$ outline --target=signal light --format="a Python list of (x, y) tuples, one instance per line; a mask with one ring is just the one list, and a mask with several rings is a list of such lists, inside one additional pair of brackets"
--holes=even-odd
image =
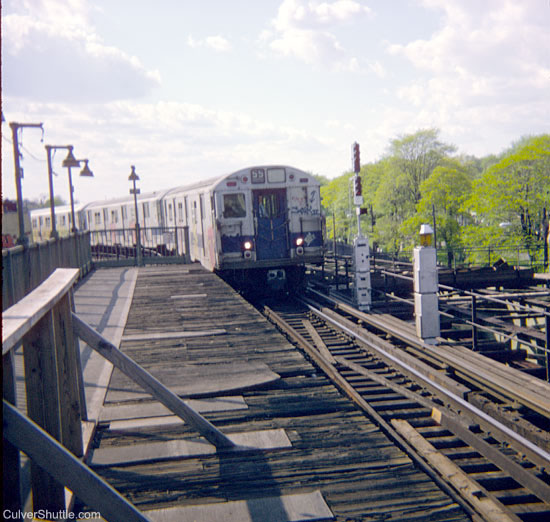
[(296, 245), (298, 246), (302, 246), (304, 241), (305, 240), (301, 237), (300, 237), (296, 239)]
[(356, 142), (355, 141), (352, 147), (353, 155), (353, 168), (355, 173), (357, 174), (359, 173), (361, 169), (360, 162), (360, 148), (358, 143)]
[(243, 245), (244, 249), (247, 250), (251, 250), (252, 248), (252, 242), (250, 241), (245, 241)]
[(362, 194), (362, 186), (361, 177), (358, 175), (356, 175), (354, 179), (354, 190), (355, 196), (361, 196)]

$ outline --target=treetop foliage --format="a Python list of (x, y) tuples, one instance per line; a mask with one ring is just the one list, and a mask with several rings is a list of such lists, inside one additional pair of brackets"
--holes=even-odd
[[(411, 134), (398, 137), (390, 142), (386, 156), (376, 162), (362, 165), (360, 175), (362, 179), (364, 203), (367, 213), (362, 226), (376, 247), (386, 252), (397, 253), (416, 244), (420, 223), (435, 224), (438, 248), (469, 248), (510, 244), (530, 245), (543, 243), (548, 234), (548, 223), (550, 211), (550, 134), (523, 137), (502, 153), (481, 158), (456, 154), (456, 146), (440, 141), (438, 129), (424, 129)], [(357, 227), (350, 182), (353, 172), (348, 172), (323, 184), (321, 188), (323, 206), (327, 215), (327, 235), (342, 240), (351, 240)]]

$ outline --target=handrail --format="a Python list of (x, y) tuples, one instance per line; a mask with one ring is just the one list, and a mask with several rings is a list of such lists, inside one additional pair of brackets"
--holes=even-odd
[(30, 458), (52, 474), (59, 482), (64, 483), (77, 497), (88, 505), (99, 510), (103, 518), (110, 520), (123, 520), (127, 521), (146, 522), (150, 520), (100, 477), (67, 450), (46, 432), (19, 412), (14, 407), (4, 400), (3, 405), (3, 426), (4, 436), (14, 445), (27, 454)]
[[(79, 269), (58, 269), (33, 291), (3, 313), (4, 330), (2, 334), (3, 348), (3, 398), (15, 405), (17, 400), (14, 349), (22, 343), (24, 366), (27, 415), (77, 457), (83, 457), (81, 401), (82, 380), (79, 357), (80, 353), (74, 340), (71, 321), (72, 297), (72, 287), (79, 274)], [(33, 493), (33, 507), (35, 511), (43, 509), (54, 511), (66, 509), (64, 487), (39, 466), (31, 461), (31, 485)], [(12, 498), (14, 489), (18, 492), (21, 482), (20, 457), (17, 444), (4, 443), (8, 450), (4, 455), (4, 506), (8, 502), (10, 508), (20, 509), (22, 502), (18, 494)]]
[[(31, 484), (33, 496), (33, 510), (62, 511), (66, 509), (65, 484), (92, 508), (107, 513), (116, 513), (115, 519), (144, 521), (148, 519), (78, 459), (84, 455), (82, 436), (83, 387), (80, 360), (80, 351), (74, 335), (79, 337), (141, 386), (219, 449), (236, 449), (235, 443), (129, 357), (125, 355), (72, 312), (72, 287), (79, 274), (78, 269), (58, 269), (34, 291), (7, 310), (4, 315), (3, 345), (4, 451), (3, 460), (4, 494), (4, 508), (15, 513), (22, 512), (23, 503), (19, 495), (21, 480), (20, 451), (24, 451), (31, 459)], [(19, 343), (23, 345), (27, 407), (28, 418), (15, 410), (16, 398), (14, 352)]]
[(43, 282), (38, 288), (5, 311), (2, 315), (3, 326), (2, 339), (2, 355), (4, 355), (22, 340), (25, 334), (31, 330), (62, 298), (74, 284), (79, 274), (79, 269), (58, 269)]

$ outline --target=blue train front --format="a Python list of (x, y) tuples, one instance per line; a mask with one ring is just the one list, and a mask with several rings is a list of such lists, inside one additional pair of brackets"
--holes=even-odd
[(209, 182), (185, 189), (180, 189), (178, 194), (170, 194), (177, 200), (183, 197), (186, 207), (190, 206), (190, 244), (191, 258), (238, 284), (249, 286), (266, 284), (275, 289), (287, 288), (292, 289), (302, 283), (305, 263), (321, 263), (323, 255), (323, 221), (320, 202), (320, 183), (310, 175), (293, 167), (269, 165), (244, 169)]

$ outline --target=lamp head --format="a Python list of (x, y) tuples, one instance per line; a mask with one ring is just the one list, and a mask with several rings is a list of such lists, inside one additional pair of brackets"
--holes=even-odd
[(84, 162), (85, 164), (80, 173), (80, 176), (85, 177), (93, 177), (93, 173), (92, 172), (89, 168), (88, 163), (89, 160), (87, 159), (83, 159), (85, 160), (76, 160), (80, 162)]
[(69, 150), (66, 158), (63, 160), (62, 165), (64, 167), (79, 167), (80, 165), (79, 161), (76, 160), (73, 153), (73, 147), (69, 145), (68, 148)]
[(128, 179), (130, 181), (137, 181), (140, 179), (138, 175), (136, 174), (135, 170), (135, 166), (132, 165), (131, 168), (131, 173)]

